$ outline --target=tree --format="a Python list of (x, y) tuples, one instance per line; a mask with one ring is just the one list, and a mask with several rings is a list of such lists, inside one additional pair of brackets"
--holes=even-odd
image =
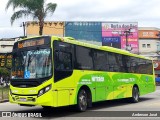
[[(9, 7), (13, 7), (14, 12), (15, 11), (12, 16), (11, 17), (11, 26), (15, 20), (20, 18), (30, 16), (34, 18), (32, 19), (37, 19), (39, 22), (39, 35), (42, 35), (43, 33), (44, 20), (48, 14), (52, 14), (51, 15), (54, 13), (57, 6), (57, 4), (55, 3), (50, 3), (46, 4), (46, 0), (9, 0), (6, 6), (6, 11)], [(17, 8), (20, 10), (16, 11), (14, 10)]]
[(1, 67), (0, 68), (0, 76), (4, 76), (5, 77), (10, 76), (10, 72), (7, 68)]

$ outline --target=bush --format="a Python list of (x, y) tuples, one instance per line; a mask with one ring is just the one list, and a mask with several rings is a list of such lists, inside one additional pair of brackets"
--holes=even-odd
[(6, 68), (0, 67), (0, 76), (1, 76), (5, 77), (10, 76), (10, 70)]

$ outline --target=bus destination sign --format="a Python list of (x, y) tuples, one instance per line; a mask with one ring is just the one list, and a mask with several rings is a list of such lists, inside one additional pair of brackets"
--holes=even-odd
[(42, 39), (36, 39), (30, 40), (22, 41), (18, 43), (18, 48), (30, 47), (34, 46), (43, 45), (45, 44), (45, 42), (44, 38), (40, 38)]

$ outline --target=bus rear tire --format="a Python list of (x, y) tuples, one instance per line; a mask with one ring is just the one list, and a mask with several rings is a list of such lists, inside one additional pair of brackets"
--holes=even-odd
[(131, 102), (134, 103), (140, 102), (139, 101), (139, 91), (138, 87), (134, 86), (136, 87), (133, 87), (132, 92)]
[(87, 107), (87, 101), (88, 97), (87, 96), (87, 92), (83, 89), (81, 89), (78, 94), (77, 101), (77, 110), (81, 112), (82, 112), (86, 111)]

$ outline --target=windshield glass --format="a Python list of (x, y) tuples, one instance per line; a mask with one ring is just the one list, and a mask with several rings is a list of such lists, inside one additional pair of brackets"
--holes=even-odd
[(13, 54), (13, 58), (12, 75), (12, 79), (29, 79), (42, 78), (51, 76), (52, 72), (51, 67), (51, 49), (39, 49), (37, 50), (22, 51), (16, 52)]

